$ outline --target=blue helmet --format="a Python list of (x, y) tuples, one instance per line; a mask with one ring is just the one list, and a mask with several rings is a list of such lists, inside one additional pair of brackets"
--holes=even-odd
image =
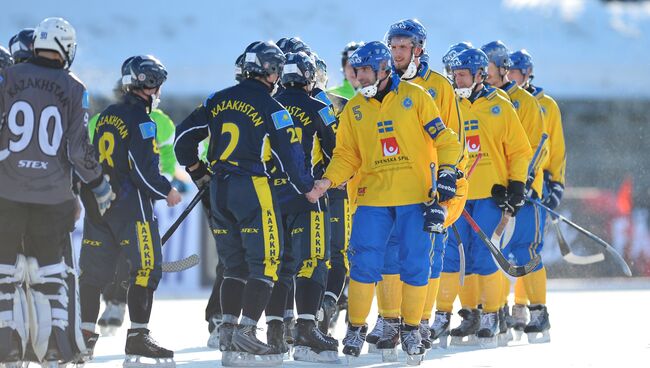
[(14, 60), (8, 50), (7, 51), (4, 47), (0, 46), (0, 70), (1, 70), (5, 68), (14, 64)]
[(244, 53), (245, 54), (242, 66), (242, 72), (245, 78), (252, 78), (258, 76), (267, 76), (273, 74), (281, 74), (283, 66), (286, 61), (284, 54), (280, 48), (272, 41), (251, 43), (246, 49)]
[(287, 86), (287, 85), (296, 86), (309, 86), (314, 82), (316, 74), (316, 66), (313, 58), (303, 51), (296, 53), (289, 53), (285, 55), (287, 60), (284, 65), (281, 80), (282, 85)]
[(527, 75), (532, 75), (533, 65), (532, 57), (526, 49), (522, 49), (514, 52), (509, 55), (512, 64), (510, 68), (513, 69), (517, 69), (521, 70), (522, 74)]
[(308, 53), (312, 50), (298, 37), (291, 37), (287, 38), (285, 37), (278, 40), (276, 44), (281, 49), (283, 53), (287, 54), (288, 53), (296, 53), (302, 51)]
[(34, 38), (34, 28), (25, 28), (11, 38), (9, 42), (9, 49), (13, 58), (17, 63), (21, 63), (25, 61), (30, 58), (33, 54)]
[(462, 69), (468, 69), (474, 76), (477, 72), (481, 71), (484, 78), (487, 74), (487, 70), (489, 61), (487, 56), (482, 50), (474, 48), (470, 48), (461, 52), (454, 58), (448, 63), (452, 71)]
[(502, 67), (507, 69), (511, 67), (511, 62), (509, 56), (509, 51), (506, 45), (502, 41), (498, 40), (487, 43), (480, 48), (487, 56), (489, 61), (494, 63), (497, 67), (501, 68)]
[[(167, 72), (163, 64), (155, 57), (151, 55), (139, 55), (126, 60), (124, 64), (128, 65), (130, 80), (129, 86), (134, 89), (147, 89), (160, 87), (167, 80)], [(122, 79), (125, 81), (126, 77)]]
[(470, 48), (473, 48), (473, 45), (469, 42), (463, 41), (465, 42), (460, 42), (452, 45), (449, 47), (447, 52), (443, 55), (442, 60), (443, 65), (447, 66), (449, 62), (453, 59), (461, 52)]
[(354, 68), (359, 68), (365, 66), (369, 66), (376, 72), (383, 70), (390, 70), (392, 66), (392, 58), (390, 50), (385, 44), (379, 41), (373, 41), (368, 43), (367, 43), (357, 49), (349, 59), (350, 65)]
[(416, 19), (405, 19), (391, 25), (385, 36), (385, 43), (390, 46), (392, 37), (406, 37), (411, 38), (414, 46), (424, 48), (426, 43), (426, 28)]

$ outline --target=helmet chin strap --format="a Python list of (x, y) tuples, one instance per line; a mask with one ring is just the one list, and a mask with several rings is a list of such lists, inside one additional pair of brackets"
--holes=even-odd
[(415, 62), (415, 57), (414, 52), (415, 51), (411, 50), (411, 58), (409, 64), (404, 72), (401, 77), (402, 80), (408, 80), (412, 79), (416, 76), (417, 72), (417, 66)]
[(363, 96), (369, 98), (374, 97), (377, 93), (379, 84), (385, 80), (390, 76), (390, 72), (385, 78), (379, 79), (378, 76), (378, 72), (375, 72), (376, 80), (376, 82), (372, 85), (360, 88), (360, 91)]

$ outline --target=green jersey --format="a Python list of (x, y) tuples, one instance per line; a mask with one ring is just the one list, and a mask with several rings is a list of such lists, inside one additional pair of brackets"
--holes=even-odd
[(344, 79), (343, 84), (339, 86), (331, 88), (327, 91), (334, 94), (345, 98), (349, 100), (350, 99), (356, 94), (356, 90), (355, 89), (350, 82), (346, 79)]

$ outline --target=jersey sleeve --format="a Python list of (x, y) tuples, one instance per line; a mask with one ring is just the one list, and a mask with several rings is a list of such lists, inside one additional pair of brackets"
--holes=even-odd
[(85, 184), (95, 180), (101, 176), (102, 172), (101, 167), (97, 161), (95, 155), (95, 151), (89, 140), (87, 128), (86, 128), (89, 117), (89, 96), (87, 91), (84, 87), (80, 87), (78, 94), (75, 95), (69, 109), (70, 119), (65, 135), (68, 157), (76, 173)]
[(532, 149), (525, 131), (513, 106), (511, 105), (507, 106), (502, 106), (502, 110), (508, 111), (505, 115), (505, 133), (502, 142), (504, 147), (508, 171), (508, 180), (513, 181), (526, 182), (528, 165), (532, 157)]
[(457, 136), (452, 129), (448, 128), (442, 120), (440, 113), (435, 103), (430, 95), (422, 90), (418, 103), (419, 114), (420, 120), (424, 129), (434, 142), (434, 145), (437, 151), (438, 163), (439, 167), (445, 166), (456, 167), (461, 158), (462, 148)]
[(465, 156), (465, 144), (466, 146), (465, 134), (459, 101), (450, 82), (445, 80), (442, 81), (440, 90), (435, 100), (438, 105), (441, 115), (443, 121), (447, 127), (452, 129), (457, 135), (458, 140), (462, 147), (461, 152), (461, 157), (459, 157), (459, 163)]
[(100, 113), (96, 113), (96, 114), (92, 116), (88, 122), (87, 127), (89, 139), (90, 142), (93, 142), (94, 135), (96, 126), (100, 115)]
[(270, 113), (269, 119), (265, 119), (265, 126), (269, 139), (272, 153), (283, 171), (287, 174), (289, 180), (300, 193), (306, 193), (312, 190), (313, 186), (313, 179), (307, 169), (305, 162), (305, 157), (299, 136), (295, 130), (291, 114), (278, 103), (278, 109)]
[(208, 121), (209, 121), (206, 103), (198, 107), (185, 119), (176, 127), (174, 147), (174, 151), (179, 164), (185, 166), (191, 166), (199, 161), (199, 153), (198, 146), (209, 134)]
[(549, 149), (550, 155), (546, 168), (551, 175), (551, 180), (561, 183), (563, 185), (565, 184), (566, 150), (561, 115), (559, 108), (556, 102), (548, 97), (549, 103), (546, 104), (546, 115), (548, 126), (548, 130), (550, 145)]
[(149, 193), (150, 196), (155, 199), (165, 199), (171, 188), (169, 181), (160, 174), (159, 167), (159, 151), (155, 140), (156, 134), (156, 124), (144, 113), (141, 118), (141, 122), (133, 126), (133, 130), (129, 144), (128, 156), (130, 169), (130, 175), (138, 188)]
[(337, 131), (336, 144), (333, 153), (332, 159), (323, 176), (331, 181), (333, 187), (337, 187), (350, 179), (355, 174), (356, 174), (362, 163), (360, 152), (352, 130), (349, 105), (347, 104), (340, 116), (339, 126)]
[(160, 153), (160, 167), (162, 173), (173, 176), (176, 168), (176, 158), (174, 150), (175, 125), (169, 116), (160, 110), (156, 110), (151, 111), (150, 116), (157, 126), (157, 133), (156, 138)]

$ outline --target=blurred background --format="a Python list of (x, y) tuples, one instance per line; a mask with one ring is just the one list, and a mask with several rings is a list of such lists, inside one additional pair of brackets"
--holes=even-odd
[[(26, 27), (33, 27), (46, 16), (63, 16), (76, 28), (78, 43), (77, 55), (71, 69), (84, 81), (90, 91), (93, 113), (100, 111), (110, 103), (121, 63), (130, 55), (154, 54), (166, 65), (170, 77), (163, 87), (161, 107), (177, 124), (210, 93), (233, 84), (234, 60), (251, 41), (299, 36), (327, 62), (331, 87), (342, 82), (341, 51), (348, 42), (382, 40), (390, 24), (404, 18), (417, 17), (429, 32), (426, 48), (432, 69), (442, 70), (440, 59), (450, 44), (470, 40), (476, 47), (500, 38), (512, 51), (525, 48), (533, 55), (535, 67), (535, 83), (556, 99), (561, 109), (567, 146), (567, 190), (559, 211), (611, 243), (624, 255), (636, 276), (650, 276), (650, 168), (648, 152), (650, 97), (650, 1), (558, 0), (456, 0), (452, 1), (414, 0), (403, 2), (380, 0), (365, 2), (342, 0), (260, 2), (252, 0), (224, 1), (171, 1), (141, 2), (114, 0), (108, 2), (25, 0), (4, 5), (0, 17), (0, 41), (5, 46), (11, 36)], [(166, 259), (173, 260), (198, 252), (202, 257), (202, 265), (182, 274), (166, 274), (163, 284), (191, 289), (210, 285), (214, 276), (214, 244), (198, 208), (165, 247)], [(550, 277), (602, 277), (623, 275), (611, 259), (589, 266), (574, 266), (562, 261), (553, 231), (547, 231), (544, 255)], [(576, 254), (591, 254), (603, 251), (595, 243), (563, 225), (562, 231)], [(162, 234), (185, 206), (168, 209), (160, 202), (157, 208)], [(74, 234), (78, 247), (81, 223)], [(191, 188), (185, 196), (188, 203), (193, 193)]]

